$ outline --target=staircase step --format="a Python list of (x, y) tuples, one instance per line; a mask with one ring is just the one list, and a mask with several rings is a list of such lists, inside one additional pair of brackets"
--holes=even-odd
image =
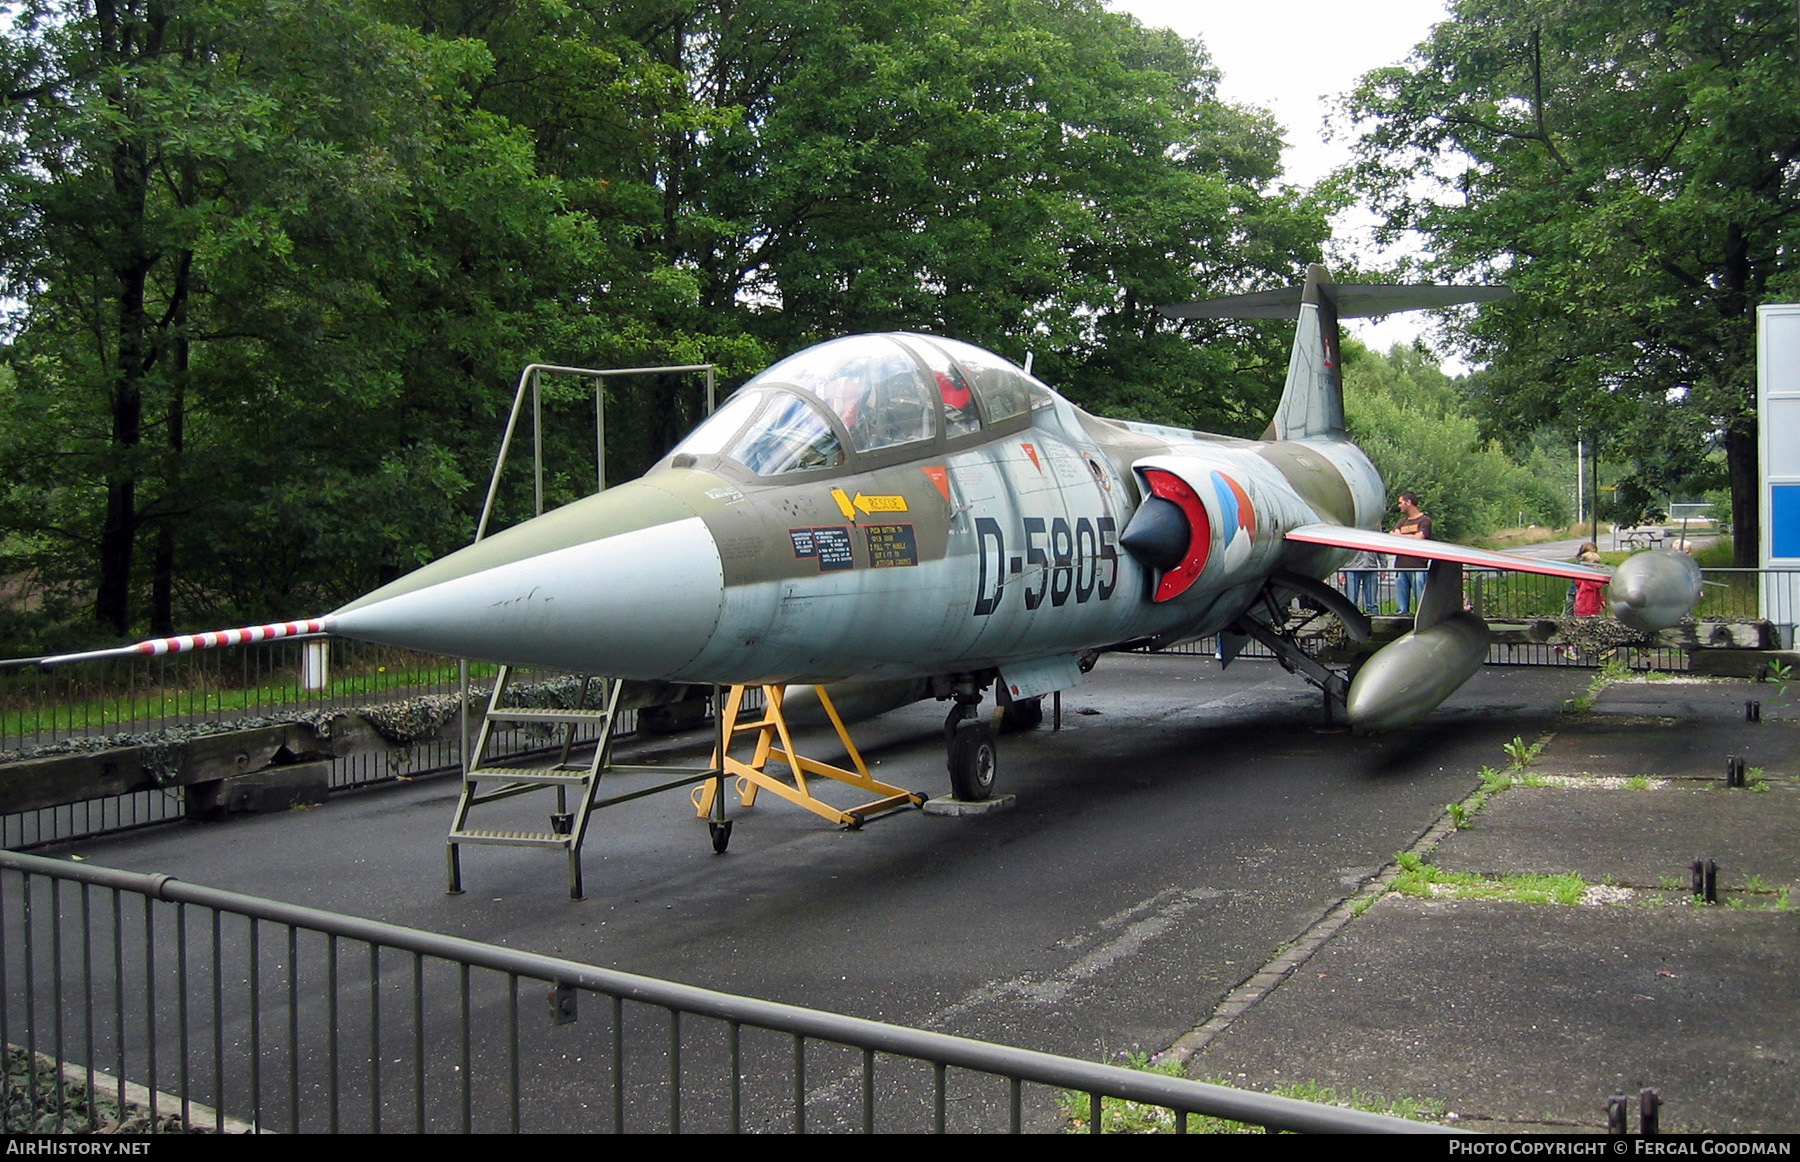
[(473, 829), (449, 832), (450, 842), (556, 848), (566, 848), (573, 837), (549, 832), (531, 832), (507, 830)]
[(514, 708), (502, 707), (486, 712), (487, 721), (499, 723), (524, 724), (579, 724), (605, 722), (609, 713), (604, 710), (556, 710), (529, 708)]
[(466, 782), (489, 781), (507, 781), (523, 784), (564, 785), (580, 785), (591, 781), (590, 769), (585, 765), (577, 769), (515, 767), (489, 767), (472, 769), (465, 777)]

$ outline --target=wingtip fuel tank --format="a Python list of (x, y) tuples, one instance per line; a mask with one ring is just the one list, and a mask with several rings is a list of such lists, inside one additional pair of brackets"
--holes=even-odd
[(1654, 550), (1633, 555), (1619, 566), (1607, 591), (1613, 616), (1625, 625), (1643, 632), (1654, 632), (1677, 624), (1691, 612), (1700, 599), (1702, 587), (1701, 571), (1691, 556), (1678, 550)]

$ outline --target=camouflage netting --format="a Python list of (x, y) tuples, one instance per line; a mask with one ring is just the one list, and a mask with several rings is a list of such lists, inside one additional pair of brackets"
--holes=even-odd
[[(460, 712), (461, 700), (459, 695), (447, 694), (422, 696), (374, 705), (354, 711), (368, 722), (383, 739), (396, 746), (409, 746), (433, 736)], [(485, 697), (487, 692), (471, 689), (471, 702)]]
[[(424, 696), (379, 704), (354, 711), (369, 722), (384, 739), (397, 746), (406, 746), (433, 736), (458, 713), (461, 703), (458, 694)], [(592, 682), (584, 700), (581, 695), (581, 679), (571, 676), (540, 682), (507, 686), (507, 707), (538, 709), (603, 709), (604, 683)], [(471, 687), (470, 706), (477, 711), (490, 696), (490, 689)], [(548, 735), (549, 728), (537, 725), (533, 732)]]
[(153, 1123), (149, 1110), (129, 1102), (120, 1107), (116, 1089), (109, 1096), (103, 1084), (92, 1093), (84, 1083), (62, 1076), (58, 1066), (40, 1056), (35, 1059), (19, 1046), (6, 1047), (5, 1134), (92, 1133), (100, 1134), (211, 1133), (210, 1127), (186, 1125), (178, 1114), (159, 1111)]
[(1572, 646), (1583, 655), (1598, 658), (1603, 657), (1624, 646), (1654, 646), (1654, 638), (1609, 617), (1567, 617), (1554, 619), (1557, 628), (1550, 641)]

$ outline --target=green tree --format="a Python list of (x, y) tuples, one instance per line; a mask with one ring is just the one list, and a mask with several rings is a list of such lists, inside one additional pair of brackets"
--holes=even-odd
[(1475, 351), (1492, 362), (1494, 391), (1505, 400), (1510, 426), (1525, 433), (1548, 421), (1601, 438), (1604, 453), (1618, 459), (1622, 440), (1661, 448), (1667, 419), (1689, 434), (1714, 434), (1726, 454), (1740, 563), (1754, 557), (1757, 535), (1754, 308), (1799, 291), (1794, 258), (1800, 221), (1800, 87), (1794, 6), (1788, 0), (1460, 1), (1406, 64), (1368, 74), (1349, 105), (1365, 123), (1358, 177), (1396, 230), (1418, 229), (1429, 237), (1437, 273), (1495, 275), (1518, 289), (1518, 299), (1486, 309), (1470, 333)]
[[(728, 383), (803, 343), (848, 331), (911, 327), (949, 333), (1025, 358), (1078, 398), (1110, 412), (1255, 434), (1274, 405), (1286, 341), (1249, 325), (1163, 322), (1155, 304), (1287, 281), (1322, 245), (1330, 203), (1279, 186), (1279, 137), (1268, 115), (1223, 104), (1203, 49), (1082, 0), (768, 0), (65, 0), (28, 0), (0, 33), (0, 282), (19, 308), (1, 389), (16, 406), (0, 422), (0, 556), (39, 577), (54, 606), (87, 609), (114, 634), (143, 618), (163, 632), (181, 618), (262, 617), (322, 607), (466, 539), (513, 379), (529, 360), (602, 366), (718, 361)], [(695, 379), (609, 386), (609, 456), (614, 478), (643, 469), (699, 418)], [(587, 489), (585, 420), (550, 428), (553, 502)], [(502, 522), (529, 511), (528, 488), (502, 491)], [(580, 392), (556, 386), (549, 395), (571, 408)]]
[[(1260, 330), (1168, 326), (1153, 308), (1210, 291), (1284, 282), (1323, 245), (1328, 207), (1277, 187), (1280, 136), (1268, 116), (1219, 102), (1215, 73), (1200, 47), (1083, 0), (866, 0), (830, 5), (788, 2), (705, 4), (667, 34), (666, 59), (680, 61), (706, 108), (670, 147), (669, 258), (700, 275), (702, 305), (743, 311), (748, 329), (782, 352), (835, 333), (892, 328), (930, 330), (989, 346), (1019, 360), (1034, 351), (1038, 371), (1087, 404), (1132, 415), (1248, 431), (1266, 422), (1285, 357)], [(1221, 339), (1221, 350), (1196, 346), (1194, 336)]]
[[(771, 347), (744, 329), (746, 313), (730, 295), (707, 294), (708, 280), (681, 243), (699, 209), (679, 176), (687, 153), (722, 130), (736, 112), (716, 109), (692, 87), (681, 45), (712, 5), (647, 0), (379, 0), (382, 15), (431, 37), (478, 42), (491, 57), (491, 68), (464, 83), (472, 107), (503, 121), (531, 142), (537, 173), (555, 179), (564, 211), (584, 217), (596, 235), (583, 288), (558, 296), (572, 317), (593, 316), (546, 348), (551, 362), (599, 367), (717, 362), (725, 378), (745, 378), (771, 361)], [(700, 379), (691, 375), (616, 380), (608, 386), (608, 471), (614, 482), (641, 473), (703, 417)], [(570, 465), (592, 455), (577, 438), (592, 416), (549, 428), (550, 464)], [(555, 501), (574, 499), (587, 477), (575, 472), (549, 487)], [(572, 417), (581, 393), (553, 388)], [(506, 492), (514, 516), (524, 495)], [(499, 370), (503, 380), (517, 374), (517, 366)], [(494, 431), (482, 431), (490, 452)]]
[(0, 267), (24, 314), (10, 354), (21, 400), (4, 438), (9, 543), (115, 633), (131, 628), (144, 578), (142, 543), (153, 543), (152, 626), (167, 630), (179, 605), (258, 617), (341, 596), (466, 538), (466, 477), (490, 455), (506, 378), (543, 349), (593, 348), (605, 248), (590, 216), (568, 209), (558, 182), (538, 174), (531, 140), (468, 97), (492, 62), (479, 42), (431, 37), (378, 21), (356, 0), (291, 5), (266, 0), (39, 2), (26, 5), (4, 38), (5, 134), (16, 163), (0, 179), (0, 209), (9, 227)]

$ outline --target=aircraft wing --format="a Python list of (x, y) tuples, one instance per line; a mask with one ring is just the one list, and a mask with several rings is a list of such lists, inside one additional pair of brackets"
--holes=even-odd
[(1544, 574), (1579, 581), (1611, 581), (1612, 573), (1607, 570), (1571, 563), (1550, 561), (1479, 549), (1436, 540), (1405, 537), (1377, 531), (1321, 523), (1299, 526), (1287, 532), (1286, 540), (1347, 549), (1451, 561), (1467, 566)]

